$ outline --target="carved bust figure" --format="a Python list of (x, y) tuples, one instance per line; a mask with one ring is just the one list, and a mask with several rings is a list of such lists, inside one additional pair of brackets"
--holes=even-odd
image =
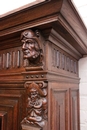
[(28, 59), (30, 64), (36, 64), (40, 63), (40, 62), (41, 58), (40, 60), (41, 56), (41, 49), (40, 45), (41, 47), (40, 42), (36, 34), (35, 35), (35, 31), (34, 33), (30, 28), (29, 30), (25, 30), (21, 35), (21, 41), (23, 44), (22, 48), (25, 60), (26, 59)]
[(27, 103), (27, 116), (28, 117), (24, 118), (23, 122), (31, 125), (37, 125), (41, 127), (43, 127), (45, 124), (45, 120), (47, 117), (47, 99), (45, 97), (47, 94), (47, 92), (42, 91), (39, 86), (39, 85), (33, 82), (33, 83), (30, 84), (27, 88), (27, 96), (28, 94)]

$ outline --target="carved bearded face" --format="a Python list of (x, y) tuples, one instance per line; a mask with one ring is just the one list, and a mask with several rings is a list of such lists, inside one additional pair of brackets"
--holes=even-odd
[(35, 32), (30, 31), (32, 30), (26, 30), (28, 31), (24, 31), (21, 36), (22, 38), (21, 37), (23, 45), (22, 48), (24, 56), (24, 58), (32, 60), (37, 58), (40, 54), (40, 49), (37, 38), (34, 33)]
[(38, 97), (38, 91), (34, 88), (33, 87), (30, 91), (30, 96), (31, 100), (35, 102)]

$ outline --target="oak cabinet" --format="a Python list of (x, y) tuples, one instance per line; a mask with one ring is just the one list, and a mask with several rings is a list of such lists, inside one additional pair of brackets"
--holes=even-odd
[(86, 43), (87, 39), (87, 32), (79, 16), (70, 0), (52, 0), (48, 1), (45, 1), (40, 4), (31, 7), (27, 7), (27, 8), (12, 14), (6, 16), (1, 18), (0, 23), (0, 30), (1, 28), (0, 35), (0, 130), (22, 130), (26, 129), (43, 130), (80, 130), (79, 100), (79, 80), (78, 61), (82, 56), (87, 54), (87, 47)]

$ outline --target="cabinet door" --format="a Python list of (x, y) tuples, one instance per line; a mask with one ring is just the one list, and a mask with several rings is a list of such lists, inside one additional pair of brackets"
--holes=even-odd
[(0, 130), (7, 130), (7, 112), (3, 111), (0, 111)]
[(71, 117), (71, 130), (80, 130), (79, 123), (80, 125), (79, 120), (79, 89), (70, 89), (70, 111), (71, 115), (70, 113)]
[(69, 93), (68, 89), (54, 89), (54, 87), (51, 91), (51, 130), (69, 130)]

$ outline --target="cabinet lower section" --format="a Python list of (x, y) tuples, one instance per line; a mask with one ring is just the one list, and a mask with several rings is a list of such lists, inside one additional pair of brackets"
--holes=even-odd
[[(58, 83), (58, 82), (56, 83), (48, 82), (48, 85), (47, 90), (48, 88), (47, 97), (47, 106), (48, 112), (47, 117), (48, 115), (47, 122), (47, 123), (44, 128), (41, 128), (41, 130), (80, 130), (79, 123), (79, 89), (78, 84)], [(31, 129), (29, 125), (28, 127), (27, 125), (22, 128), (21, 126), (21, 122), (24, 118), (26, 115), (26, 91), (22, 89), (15, 89), (15, 91), (10, 89), (9, 91), (7, 90), (4, 91), (4, 87), (1, 91), (0, 89), (0, 93), (4, 93), (5, 94), (0, 94), (0, 126), (1, 130), (24, 130)], [(36, 129), (35, 127), (32, 129), (37, 130), (38, 128)], [(24, 129), (25, 128), (27, 129)]]

